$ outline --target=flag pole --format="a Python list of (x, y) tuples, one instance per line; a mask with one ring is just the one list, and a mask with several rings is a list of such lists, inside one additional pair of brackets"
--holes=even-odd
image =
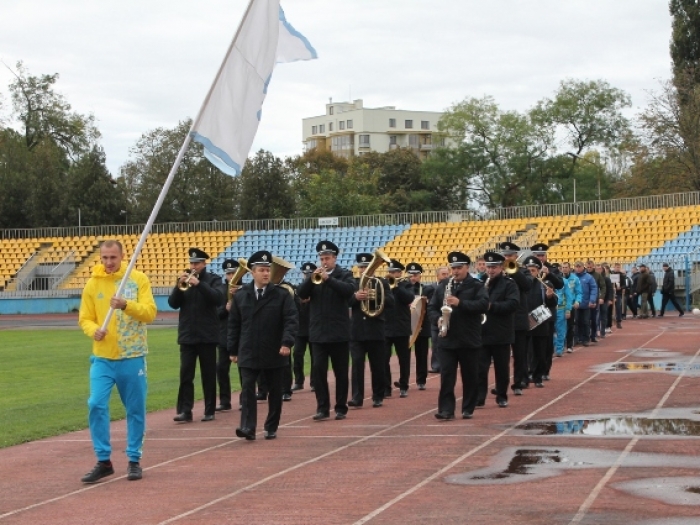
[[(198, 123), (223, 69), (227, 59), (231, 52), (242, 27), (248, 15), (255, 0), (250, 0), (246, 10), (214, 80), (180, 149), (147, 222), (124, 274), (115, 296), (120, 297), (123, 292), (129, 277), (133, 269), (150, 232), (178, 169), (191, 142), (191, 132)], [(114, 308), (111, 306), (100, 329), (105, 331), (114, 313)]]

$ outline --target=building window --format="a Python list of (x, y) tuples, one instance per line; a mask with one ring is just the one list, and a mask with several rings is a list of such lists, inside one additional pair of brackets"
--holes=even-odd
[(328, 124), (329, 133), (330, 132), (334, 131), (333, 130), (333, 124), (332, 122)]
[(319, 125), (319, 133), (325, 133), (325, 125)]
[(318, 145), (317, 141), (315, 140), (308, 140), (306, 143), (306, 150), (309, 151), (317, 147)]
[(341, 121), (343, 120), (339, 121), (339, 130), (344, 130), (345, 128), (345, 121)]
[(347, 128), (349, 129), (353, 129), (353, 120), (347, 120)]
[(430, 125), (429, 121), (421, 121), (421, 129), (426, 130), (430, 129)]
[(413, 121), (411, 120), (405, 120), (405, 129), (412, 129), (413, 127)]
[(370, 135), (366, 134), (367, 135), (359, 135), (359, 145), (362, 147), (369, 147), (370, 143)]
[(335, 107), (331, 106), (329, 108), (329, 115), (333, 115), (334, 113), (334, 108)]
[(350, 150), (354, 149), (353, 139), (353, 135), (342, 135), (338, 136), (332, 137), (331, 142), (331, 150), (335, 152)]
[(409, 135), (409, 147), (414, 148), (418, 148), (419, 146), (419, 136), (414, 134), (413, 135)]
[(396, 126), (396, 119), (392, 118), (390, 118), (389, 121), (389, 127), (391, 128), (395, 128)]
[(318, 126), (312, 126), (312, 134), (317, 134), (318, 132)]
[(396, 145), (397, 143), (397, 137), (396, 135), (392, 135), (388, 138), (390, 139), (390, 145)]

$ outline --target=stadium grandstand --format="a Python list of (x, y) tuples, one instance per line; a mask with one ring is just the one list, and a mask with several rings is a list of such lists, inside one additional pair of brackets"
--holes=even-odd
[[(593, 260), (622, 263), (626, 268), (644, 262), (661, 278), (661, 263), (668, 262), (675, 269), (678, 292), (684, 294), (686, 306), (691, 304), (691, 294), (700, 289), (700, 192), (623, 199), (505, 208), (480, 215), (473, 211), (429, 212), (329, 218), (275, 219), (260, 221), (227, 221), (155, 224), (135, 267), (150, 277), (156, 295), (166, 296), (182, 271), (189, 267), (187, 249), (193, 245), (211, 254), (210, 271), (221, 274), (221, 264), (225, 258), (245, 258), (258, 249), (267, 249), (298, 267), (305, 261), (316, 261), (314, 246), (319, 240), (330, 239), (342, 249), (338, 264), (351, 269), (355, 254), (381, 248), (388, 256), (405, 262), (418, 261), (425, 270), (424, 281), (430, 281), (436, 268), (443, 265), (448, 251), (459, 250), (475, 257), (508, 239), (525, 248), (539, 242), (548, 243), (550, 261)], [(141, 234), (142, 225), (0, 230), (0, 299), (77, 298), (99, 256), (99, 244), (106, 238), (120, 239), (130, 257)], [(285, 277), (295, 285), (302, 277), (295, 268)], [(0, 313), (24, 313), (9, 306)]]

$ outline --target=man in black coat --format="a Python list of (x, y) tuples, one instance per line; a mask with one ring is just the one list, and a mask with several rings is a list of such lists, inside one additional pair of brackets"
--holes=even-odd
[[(548, 342), (552, 340), (553, 334), (549, 319), (532, 328), (529, 332), (529, 338), (533, 354), (532, 369), (533, 381), (536, 387), (541, 388), (544, 386), (542, 382), (546, 371), (546, 354), (548, 347)], [(543, 266), (540, 260), (533, 256), (525, 259), (524, 264), (528, 269), (533, 279), (533, 285), (528, 294), (528, 307), (531, 311), (543, 305), (550, 309), (550, 317), (552, 308), (556, 308), (558, 301), (553, 287), (545, 285), (537, 278)]]
[[(514, 328), (514, 340), (512, 347), (514, 373), (511, 388), (515, 395), (522, 395), (522, 390), (528, 387), (529, 382), (528, 375), (528, 365), (527, 358), (528, 350), (529, 312), (527, 298), (533, 282), (533, 278), (525, 268), (518, 268), (515, 272), (508, 273), (510, 277), (519, 289), (519, 304), (515, 315)], [(520, 247), (511, 242), (505, 242), (498, 245), (504, 258), (504, 263), (518, 264), (517, 259), (520, 251)]]
[[(304, 388), (305, 377), (304, 370), (304, 359), (307, 348), (309, 345), (309, 325), (310, 311), (309, 298), (299, 301), (298, 305), (299, 317), (299, 327), (293, 350), (293, 358), (294, 384), (290, 390), (295, 391), (300, 390)], [(301, 267), (302, 273), (306, 279), (317, 269), (316, 265), (310, 262), (305, 262)], [(310, 383), (310, 389), (314, 392), (313, 374), (311, 374)], [(313, 354), (310, 350), (309, 354), (311, 363), (311, 369), (313, 369)]]
[(678, 302), (675, 296), (675, 279), (674, 270), (670, 267), (668, 263), (663, 263), (664, 274), (661, 293), (662, 295), (662, 301), (659, 316), (661, 317), (664, 315), (665, 309), (669, 301), (671, 302), (674, 307), (679, 313), (679, 317), (683, 317), (684, 313), (683, 309)]
[(487, 251), (484, 255), (487, 279), (485, 285), (489, 298), (489, 303), (486, 322), (482, 326), (482, 347), (480, 352), (479, 369), (478, 394), (477, 406), (483, 406), (487, 395), (488, 375), (491, 362), (493, 359), (496, 383), (496, 401), (499, 407), (507, 407), (508, 401), (510, 350), (514, 341), (515, 321), (515, 316), (520, 300), (520, 292), (515, 282), (503, 274), (503, 263), (505, 259), (501, 254)]
[(312, 374), (317, 402), (317, 413), (312, 417), (316, 421), (330, 419), (330, 396), (327, 377), (329, 357), (331, 362), (336, 381), (335, 404), (336, 420), (346, 419), (348, 409), (347, 404), (349, 385), (348, 371), (350, 326), (349, 301), (355, 291), (352, 273), (336, 265), (339, 248), (331, 241), (321, 241), (315, 246), (319, 256), (320, 266), (304, 281), (298, 286), (297, 293), (302, 300), (310, 298), (309, 336), (313, 355), (313, 370)]
[(398, 260), (392, 259), (387, 271), (389, 278), (394, 279), (395, 284), (391, 290), (394, 298), (393, 307), (386, 310), (386, 323), (385, 327), (386, 343), (385, 368), (385, 396), (390, 398), (392, 381), (390, 363), (392, 352), (392, 346), (395, 350), (399, 363), (399, 380), (392, 384), (400, 390), (400, 397), (407, 397), (411, 360), (409, 342), (411, 334), (411, 313), (410, 306), (415, 298), (412, 291), (412, 285), (404, 281), (399, 282), (405, 267)]
[(431, 334), (431, 326), (429, 318), (427, 314), (427, 305), (435, 289), (435, 285), (430, 285), (424, 286), (421, 282), (423, 270), (422, 266), (416, 262), (412, 262), (407, 265), (407, 271), (412, 288), (413, 293), (415, 298), (411, 306), (411, 316), (413, 316), (419, 300), (425, 310), (423, 319), (420, 331), (416, 337), (414, 344), (416, 379), (417, 386), (419, 390), (425, 390), (426, 386), (428, 370), (428, 356)]
[[(452, 270), (452, 277), (439, 284), (428, 307), (431, 323), (438, 324), (441, 330), (440, 353), (441, 381), (436, 418), (442, 420), (452, 420), (455, 416), (456, 399), (454, 390), (456, 383), (458, 364), (461, 372), (462, 388), (462, 418), (471, 420), (477, 400), (478, 362), (481, 343), (481, 316), (488, 310), (488, 295), (483, 285), (469, 274), (470, 258), (465, 254), (458, 252), (450, 252), (447, 258)], [(450, 308), (448, 327), (443, 321), (448, 314), (442, 311), (446, 307)]]
[[(362, 407), (364, 398), (364, 385), (365, 357), (369, 359), (371, 378), (373, 407), (380, 407), (383, 403), (385, 387), (384, 369), (385, 365), (385, 313), (387, 309), (393, 307), (394, 299), (388, 284), (384, 279), (378, 279), (374, 281), (370, 280), (366, 290), (360, 289), (359, 285), (361, 279), (357, 279), (356, 291), (350, 301), (352, 313), (350, 351), (352, 360), (352, 397), (348, 405), (354, 407)], [(356, 255), (357, 267), (362, 272), (366, 272), (373, 257), (372, 253), (361, 253)], [(383, 307), (378, 315), (371, 315), (380, 310), (380, 304), (369, 298), (370, 293), (377, 295), (383, 293)]]
[[(219, 317), (216, 308), (225, 304), (226, 298), (222, 290), (220, 277), (207, 271), (206, 261), (210, 256), (198, 248), (190, 248), (189, 253), (190, 259), (190, 272), (183, 272), (168, 299), (168, 303), (171, 308), (180, 310), (178, 324), (178, 343), (180, 347), (180, 383), (177, 402), (177, 414), (173, 420), (177, 422), (192, 422), (192, 410), (194, 403), (194, 379), (197, 359), (199, 358), (201, 378), (205, 404), (203, 421), (211, 421), (215, 418), (217, 378), (216, 355), (216, 347), (219, 342)], [(180, 287), (187, 287), (184, 291)]]
[(219, 319), (219, 338), (217, 368), (217, 379), (219, 390), (219, 404), (215, 410), (218, 411), (227, 411), (232, 409), (231, 400), (231, 391), (230, 374), (231, 362), (227, 346), (228, 342), (227, 333), (229, 313), (233, 296), (237, 290), (236, 287), (230, 290), (230, 280), (240, 265), (235, 259), (226, 259), (222, 264), (222, 268), (224, 272), (224, 279), (221, 285), (222, 292), (228, 299), (226, 303), (217, 307), (217, 311)]
[(268, 404), (268, 414), (264, 425), (265, 439), (274, 439), (280, 422), (282, 407), (282, 392), (284, 372), (289, 366), (289, 360), (298, 327), (298, 312), (292, 296), (284, 287), (270, 283), (270, 265), (273, 257), (269, 251), (257, 251), (247, 260), (254, 281), (243, 286), (235, 295), (229, 316), (228, 350), (232, 361), (237, 363), (241, 372), (242, 406), (240, 427), (236, 428), (236, 436), (251, 440), (255, 439), (257, 420), (257, 400), (255, 394), (255, 384), (258, 376), (263, 376), (269, 389)]
[[(431, 339), (431, 344), (432, 346), (430, 360), (430, 373), (440, 373), (439, 350), (439, 339), (437, 325), (430, 323)], [(448, 279), (450, 275), (449, 267), (443, 266), (438, 268), (435, 270), (436, 282), (433, 284), (427, 285), (424, 289), (429, 304), (433, 294), (437, 288), (438, 284), (444, 280)], [(427, 311), (425, 317), (429, 319)]]

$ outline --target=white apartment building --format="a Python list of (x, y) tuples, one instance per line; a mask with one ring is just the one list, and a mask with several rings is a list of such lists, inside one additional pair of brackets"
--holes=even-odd
[(316, 148), (320, 150), (329, 150), (340, 156), (360, 155), (372, 151), (383, 153), (396, 148), (410, 148), (421, 158), (426, 158), (432, 149), (445, 144), (445, 137), (438, 133), (437, 123), (442, 116), (442, 112), (398, 110), (392, 106), (373, 108), (364, 108), (362, 98), (350, 102), (328, 102), (324, 115), (302, 119), (302, 133), (305, 150)]

